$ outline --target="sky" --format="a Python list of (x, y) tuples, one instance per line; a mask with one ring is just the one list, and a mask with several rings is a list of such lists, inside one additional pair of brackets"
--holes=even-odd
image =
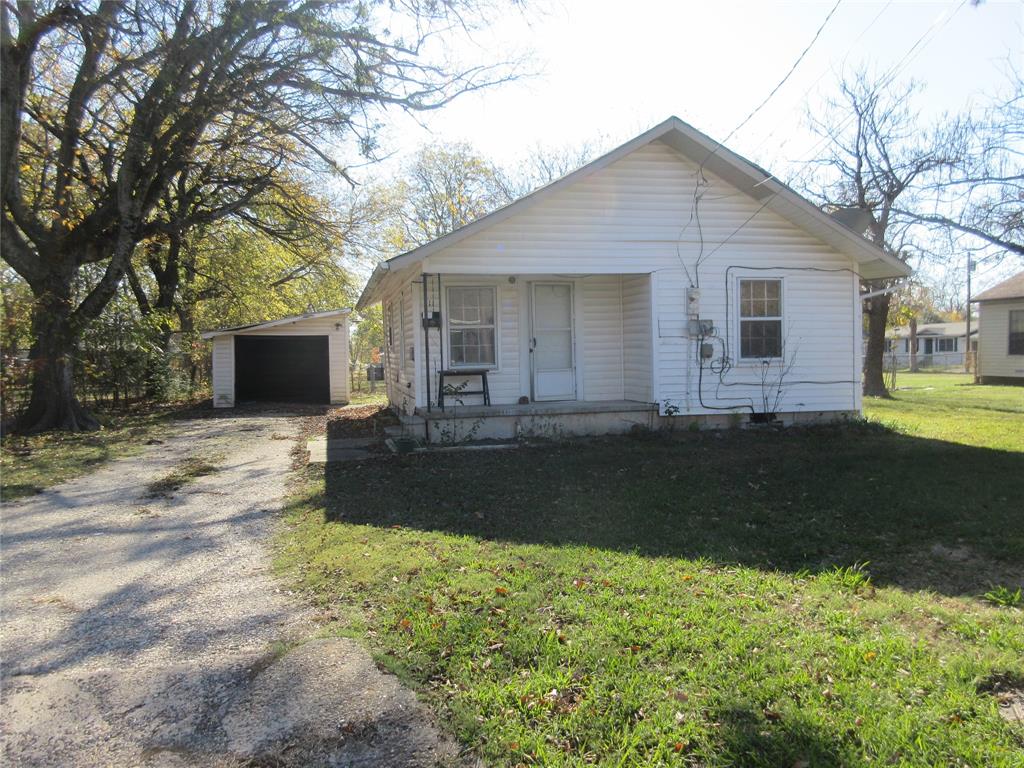
[(741, 130), (733, 132), (786, 75), (835, 5), (835, 0), (799, 2), (750, 2), (671, 0), (527, 0), (522, 9), (510, 9), (483, 30), (449, 40), (448, 56), (466, 62), (494, 61), (496, 56), (523, 56), (528, 75), (515, 82), (461, 97), (440, 111), (414, 119), (393, 114), (382, 135), (381, 145), (396, 153), (393, 163), (431, 141), (466, 141), (496, 162), (509, 167), (537, 146), (566, 146), (596, 139), (611, 148), (674, 114), (733, 149), (782, 177), (814, 154), (818, 140), (805, 128), (807, 108), (815, 109), (838, 81), (839, 73), (865, 66), (881, 74), (896, 71), (896, 83), (915, 78), (924, 85), (916, 101), (923, 123), (985, 104), (986, 95), (1005, 89), (1008, 66), (1024, 71), (1024, 1), (1016, 0), (934, 2), (841, 0), (819, 36), (784, 85)]

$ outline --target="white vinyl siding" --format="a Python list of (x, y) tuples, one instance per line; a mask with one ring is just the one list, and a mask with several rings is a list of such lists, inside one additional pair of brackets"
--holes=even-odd
[(390, 402), (404, 412), (410, 413), (414, 410), (416, 401), (415, 380), (416, 372), (413, 306), (414, 302), (413, 291), (414, 286), (411, 282), (386, 295), (383, 304), (385, 331), (385, 346), (383, 360), (385, 367), (385, 384)]
[[(502, 317), (499, 335), (499, 369), (490, 378), (493, 404), (512, 403), (529, 392), (528, 355), (522, 347), (527, 337), (529, 280), (572, 280), (576, 286), (578, 354), (582, 385), (578, 392), (582, 399), (621, 397), (676, 406), (681, 414), (721, 413), (700, 405), (697, 389), (696, 341), (686, 336), (686, 293), (691, 284), (683, 267), (701, 284), (700, 316), (713, 322), (728, 343), (731, 358), (739, 363), (736, 282), (740, 278), (781, 278), (785, 281), (784, 336), (789, 370), (780, 411), (851, 411), (859, 408), (860, 355), (858, 283), (851, 260), (765, 207), (757, 200), (705, 171), (709, 183), (699, 207), (700, 227), (690, 225), (697, 165), (663, 143), (654, 142), (513, 216), (425, 258), (422, 271), (442, 275), (442, 285), (488, 283), (498, 286)], [(736, 364), (721, 383), (704, 370), (704, 400), (707, 405), (736, 405), (716, 397), (715, 392), (757, 403), (761, 395), (755, 381), (758, 362)], [(621, 281), (617, 304), (600, 280), (604, 277)], [(775, 273), (743, 271), (742, 267), (774, 267)], [(631, 341), (651, 338), (647, 349)], [(704, 256), (698, 275), (694, 267), (699, 254)], [(635, 303), (640, 300), (648, 301), (647, 314)], [(651, 294), (639, 300), (644, 282)], [(609, 367), (616, 358), (620, 361), (617, 373)], [(804, 267), (836, 271), (798, 271)], [(649, 363), (651, 376), (642, 375)]]
[(1009, 355), (1010, 321), (1012, 312), (1024, 311), (1024, 299), (979, 302), (978, 371), (982, 377), (1011, 377), (1024, 378), (1024, 355)]
[(650, 275), (624, 276), (622, 280), (622, 326), (624, 399), (650, 403), (653, 399), (651, 382), (652, 366), (651, 307)]
[(623, 339), (621, 289), (620, 277), (616, 275), (587, 277), (581, 280), (582, 289), (577, 300), (577, 324), (582, 319), (582, 333), (577, 332), (577, 336), (582, 338), (582, 353), (576, 363), (584, 366), (584, 390), (582, 399), (589, 401), (621, 400), (624, 396), (623, 367)]
[(234, 335), (221, 335), (213, 338), (212, 367), (212, 381), (213, 403), (214, 407), (232, 407), (235, 403), (235, 390)]

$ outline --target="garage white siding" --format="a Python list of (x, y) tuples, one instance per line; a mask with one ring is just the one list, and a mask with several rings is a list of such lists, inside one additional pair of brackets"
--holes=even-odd
[(332, 404), (345, 404), (349, 398), (349, 331), (348, 314), (332, 314), (331, 316), (301, 319), (215, 335), (212, 339), (212, 377), (213, 403), (215, 407), (233, 407), (235, 403), (235, 365), (234, 344), (235, 336), (326, 336), (328, 340), (330, 399)]
[(225, 335), (215, 337), (212, 341), (213, 345), (212, 360), (212, 387), (214, 407), (233, 407), (235, 403), (234, 354), (234, 335)]

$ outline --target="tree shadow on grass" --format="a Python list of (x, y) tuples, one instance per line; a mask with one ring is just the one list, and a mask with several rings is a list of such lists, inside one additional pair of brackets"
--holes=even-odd
[(462, 534), (484, 539), (559, 546), (577, 545), (656, 556), (697, 558), (791, 572), (867, 562), (875, 582), (954, 595), (980, 595), (993, 584), (1016, 586), (1024, 582), (1024, 454), (904, 436), (873, 427), (827, 427), (763, 434), (736, 431), (636, 438), (609, 438), (500, 451), (412, 455), (372, 463), (328, 465), (325, 470), (325, 510), (326, 520)]
[(837, 740), (834, 734), (827, 734), (799, 711), (792, 709), (782, 712), (763, 709), (746, 702), (733, 702), (712, 714), (712, 721), (718, 723), (718, 743), (714, 744), (715, 757), (736, 766), (771, 768), (775, 766), (837, 766), (851, 763), (857, 751), (855, 736)]

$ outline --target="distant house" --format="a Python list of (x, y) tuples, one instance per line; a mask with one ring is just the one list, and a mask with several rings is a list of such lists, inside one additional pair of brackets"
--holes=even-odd
[(677, 417), (699, 424), (727, 424), (766, 415), (785, 421), (835, 420), (861, 411), (861, 279), (907, 276), (908, 267), (759, 168), (677, 118), (670, 119), (580, 169), (460, 229), (377, 266), (356, 306), (383, 305), (385, 378), (389, 400), (410, 430), (431, 440), (623, 432), (635, 428), (661, 428)]
[[(963, 366), (967, 348), (966, 337), (966, 321), (918, 324), (916, 335), (916, 363), (920, 368)], [(894, 359), (898, 367), (908, 367), (911, 363), (911, 335), (909, 326), (903, 326), (888, 331), (886, 338), (886, 350), (890, 360)], [(976, 319), (972, 322), (971, 335), (971, 349), (977, 351), (979, 324)]]
[(979, 337), (978, 354), (978, 376), (981, 383), (997, 383), (1024, 384), (1024, 272), (1021, 272), (972, 298), (979, 306), (979, 318), (983, 329)]

